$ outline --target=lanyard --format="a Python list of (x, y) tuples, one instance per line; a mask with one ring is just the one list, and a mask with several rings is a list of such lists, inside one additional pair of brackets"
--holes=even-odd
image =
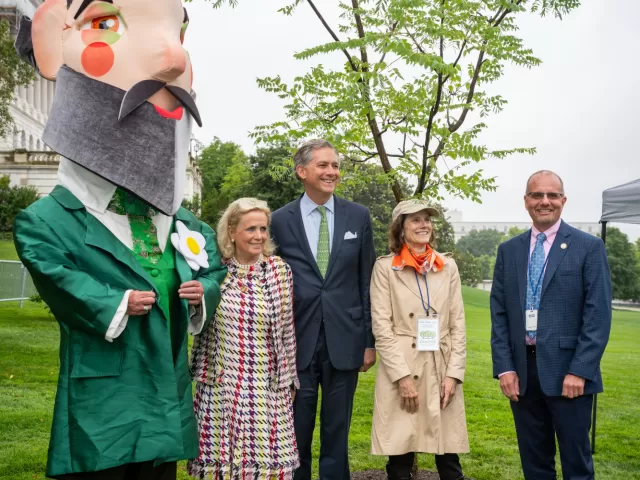
[(531, 273), (531, 261), (529, 258), (529, 267), (527, 276), (529, 285), (532, 291), (532, 311), (533, 309), (533, 302), (535, 298), (539, 288), (546, 269), (547, 264), (549, 259), (549, 255), (547, 255), (542, 269), (539, 277), (534, 287), (532, 280)]
[(415, 273), (416, 280), (420, 294), (422, 304), (427, 316), (429, 316), (430, 306), (430, 301), (429, 290), (427, 281), (426, 274), (427, 273), (423, 274), (425, 282), (427, 298), (427, 305), (425, 305), (424, 300), (424, 299), (419, 281), (419, 279), (416, 271), (414, 269), (414, 275)]

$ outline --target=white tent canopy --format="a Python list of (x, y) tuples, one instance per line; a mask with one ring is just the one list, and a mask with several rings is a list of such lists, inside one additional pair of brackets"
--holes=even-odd
[[(633, 181), (605, 190), (603, 194), (602, 216), (601, 217), (602, 229), (601, 238), (606, 243), (607, 222), (612, 222), (632, 224), (640, 224), (640, 178)], [(597, 393), (594, 398), (592, 417), (592, 427), (591, 452), (595, 453), (596, 424), (597, 404)]]
[(601, 222), (614, 222), (621, 223), (640, 224), (640, 178), (631, 182), (608, 189), (603, 192), (603, 201)]

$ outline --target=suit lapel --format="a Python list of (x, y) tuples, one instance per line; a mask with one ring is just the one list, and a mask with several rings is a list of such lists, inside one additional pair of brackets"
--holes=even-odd
[(307, 258), (308, 262), (312, 267), (316, 274), (322, 279), (322, 276), (310, 248), (302, 220), (300, 205), (300, 198), (298, 200), (290, 211), (291, 214), (288, 222), (290, 228), (302, 251)]
[[(552, 245), (549, 254), (548, 261), (542, 285), (541, 298), (542, 299), (546, 289), (554, 275), (560, 263), (571, 244), (571, 234), (567, 225), (562, 221), (560, 228)], [(560, 247), (564, 244), (564, 248)]]
[(326, 278), (328, 278), (337, 260), (338, 254), (343, 242), (348, 220), (348, 214), (345, 203), (335, 195), (334, 198), (334, 232), (330, 258), (326, 274)]
[(527, 232), (526, 232), (520, 236), (521, 244), (519, 245), (516, 260), (516, 265), (521, 307), (523, 312), (525, 309), (527, 280), (529, 256), (531, 233), (531, 229)]
[(96, 218), (92, 215), (87, 213), (86, 218), (86, 223), (87, 229), (85, 237), (85, 243), (109, 253), (115, 260), (127, 266), (146, 281), (152, 288), (153, 282), (151, 278), (140, 264), (136, 260), (130, 250), (124, 245)]

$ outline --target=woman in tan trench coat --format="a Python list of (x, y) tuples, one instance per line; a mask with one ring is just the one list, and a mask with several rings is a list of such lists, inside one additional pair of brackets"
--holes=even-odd
[(380, 361), (376, 379), (372, 435), (372, 455), (389, 455), (387, 466), (388, 478), (394, 480), (410, 480), (415, 452), (434, 453), (441, 480), (458, 480), (464, 478), (457, 453), (469, 452), (462, 386), (465, 371), (466, 349), (465, 320), (458, 269), (454, 261), (435, 252), (430, 246), (435, 238), (430, 218), (440, 214), (421, 200), (402, 201), (394, 210), (390, 230), (390, 248), (393, 253), (378, 259), (375, 265), (371, 285), (372, 326)]

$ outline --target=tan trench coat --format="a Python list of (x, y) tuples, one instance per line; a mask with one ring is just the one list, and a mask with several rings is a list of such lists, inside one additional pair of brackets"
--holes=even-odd
[[(431, 309), (439, 315), (440, 351), (418, 351), (415, 347), (417, 316), (424, 313), (414, 269), (409, 266), (400, 271), (391, 270), (392, 254), (378, 259), (374, 267), (371, 288), (372, 327), (380, 362), (376, 378), (372, 434), (372, 455), (396, 455), (412, 452), (436, 453), (464, 453), (469, 451), (462, 387), (466, 360), (466, 343), (465, 322), (460, 280), (456, 263), (451, 258), (445, 258), (445, 266), (441, 272), (427, 274)], [(402, 409), (397, 380), (408, 375), (414, 379), (419, 397), (418, 413), (410, 414)], [(446, 375), (459, 381), (454, 398), (444, 410), (440, 410), (440, 387)], [(425, 287), (421, 278), (423, 293), (427, 305)]]

